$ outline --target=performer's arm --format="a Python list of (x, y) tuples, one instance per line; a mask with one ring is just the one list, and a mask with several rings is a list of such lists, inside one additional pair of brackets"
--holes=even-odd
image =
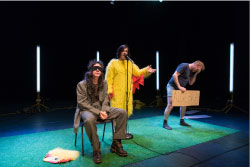
[(113, 85), (114, 79), (113, 81), (114, 75), (114, 71), (113, 64), (112, 62), (114, 61), (111, 61), (108, 65), (106, 69), (106, 74), (105, 78), (107, 82), (107, 87), (108, 85), (107, 91), (108, 95), (114, 94), (113, 93)]
[(189, 85), (193, 85), (195, 83), (197, 75), (199, 74), (201, 70), (199, 70), (196, 72), (195, 73), (192, 77), (190, 77), (189, 81)]
[(179, 82), (178, 77), (180, 74), (178, 71), (175, 71), (174, 75), (173, 73), (173, 78), (175, 83), (178, 88), (179, 89), (183, 92), (187, 91), (186, 90), (186, 88), (181, 86)]
[(145, 78), (149, 76), (157, 70), (151, 68), (151, 65), (148, 66), (144, 68), (140, 69), (139, 68), (136, 64), (133, 64), (133, 75), (137, 77), (143, 74), (144, 74), (144, 76)]
[(102, 105), (102, 111), (110, 112), (109, 111), (109, 106), (108, 102), (109, 102), (107, 90), (108, 90), (107, 82), (104, 82), (104, 89), (103, 87), (104, 91), (103, 89), (104, 97), (104, 99)]

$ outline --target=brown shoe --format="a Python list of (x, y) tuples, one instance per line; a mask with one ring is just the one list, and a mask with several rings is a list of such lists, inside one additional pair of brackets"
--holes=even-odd
[(99, 148), (97, 150), (93, 150), (93, 160), (96, 164), (101, 163), (102, 163), (102, 160), (100, 146), (100, 142), (99, 144)]
[(110, 150), (112, 153), (115, 153), (120, 156), (124, 157), (128, 156), (128, 153), (124, 150), (123, 149), (123, 145), (122, 147), (121, 140), (119, 139), (114, 139), (112, 144)]

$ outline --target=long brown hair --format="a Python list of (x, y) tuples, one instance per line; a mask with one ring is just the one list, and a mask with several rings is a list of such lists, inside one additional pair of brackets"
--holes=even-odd
[[(88, 66), (88, 70), (85, 74), (84, 79), (86, 81), (87, 85), (87, 93), (91, 99), (91, 101), (93, 101), (95, 93), (95, 88), (93, 82), (93, 69), (92, 67), (96, 64), (102, 65), (101, 66), (104, 71), (104, 65), (102, 61), (98, 61), (95, 59), (90, 61), (89, 60)], [(99, 78), (98, 79), (98, 88), (97, 90), (98, 92), (103, 89), (104, 74), (103, 70)]]

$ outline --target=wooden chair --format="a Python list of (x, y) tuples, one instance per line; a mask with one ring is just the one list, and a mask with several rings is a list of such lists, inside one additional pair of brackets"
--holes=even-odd
[[(96, 124), (104, 124), (103, 134), (102, 141), (104, 141), (104, 137), (105, 131), (106, 123), (111, 122), (112, 126), (112, 137), (114, 133), (113, 122), (113, 120), (104, 120), (98, 119), (96, 122)], [(84, 136), (83, 131), (84, 124), (81, 118), (81, 130), (82, 144), (82, 154), (84, 157), (84, 139), (83, 134)], [(77, 132), (75, 135), (75, 146), (76, 148), (77, 136)]]

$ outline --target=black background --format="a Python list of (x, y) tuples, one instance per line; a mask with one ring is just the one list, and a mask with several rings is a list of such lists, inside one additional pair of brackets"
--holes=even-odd
[[(89, 60), (96, 58), (96, 51), (100, 50), (100, 57), (105, 65), (114, 57), (117, 47), (125, 43), (130, 46), (131, 57), (140, 68), (150, 64), (155, 68), (155, 52), (159, 49), (160, 57), (160, 88), (162, 96), (166, 95), (165, 86), (179, 63), (185, 62), (190, 63), (198, 59), (205, 63), (206, 70), (199, 75), (195, 84), (187, 89), (197, 89), (201, 91), (200, 106), (223, 107), (229, 97), (229, 65), (230, 43), (235, 42), (235, 64), (234, 101), (236, 105), (248, 110), (249, 106), (249, 2), (162, 2), (154, 1), (152, 2), (117, 2), (113, 5), (109, 2), (0, 2), (0, 26), (1, 88), (0, 99), (2, 104), (26, 103), (28, 101), (35, 101), (36, 97), (36, 44), (41, 45), (41, 96), (52, 101), (65, 100), (76, 100), (75, 86), (82, 78)], [(155, 99), (156, 90), (155, 73), (149, 78), (145, 80), (145, 86), (134, 94), (134, 99), (140, 99), (147, 103)]]

